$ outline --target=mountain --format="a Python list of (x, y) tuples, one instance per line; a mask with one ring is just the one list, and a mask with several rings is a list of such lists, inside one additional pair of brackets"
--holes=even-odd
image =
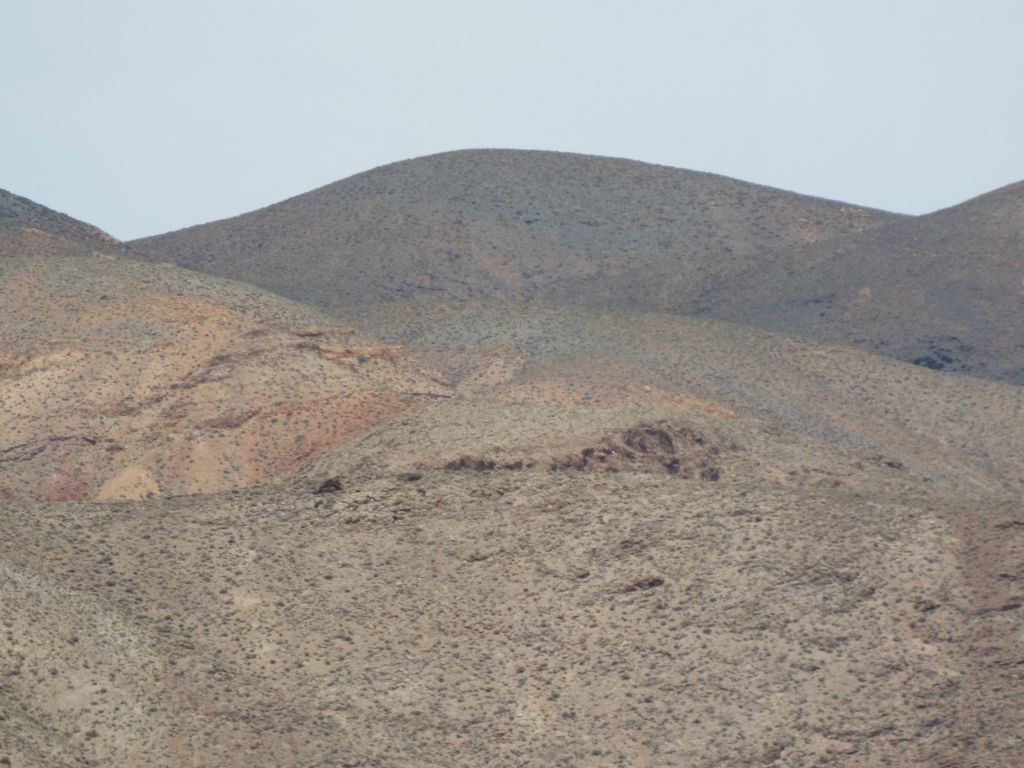
[(733, 279), (709, 297), (705, 310), (709, 315), (827, 341), (854, 344), (935, 369), (975, 374), (1024, 384), (1024, 182), (1020, 182), (924, 217), (906, 219), (869, 231), (778, 253), (775, 259)]
[(149, 265), (121, 257), (99, 231), (14, 197), (18, 217), (8, 217), (5, 242), (11, 247), (0, 262), (0, 498), (54, 499), (121, 498), (214, 491), (247, 486), (289, 473), (375, 422), (404, 412), (444, 389), (396, 346), (382, 346), (314, 310), (250, 287), (164, 265)]
[(428, 362), (446, 377), (445, 394), (322, 451), (293, 478), (232, 492), (121, 502), (0, 502), (0, 599), (6, 610), (0, 644), (0, 740), (14, 765), (437, 766), (456, 765), (1012, 765), (1019, 753), (1024, 687), (1017, 685), (1024, 632), (1024, 539), (1019, 502), (1024, 454), (1020, 386), (939, 373), (850, 348), (825, 346), (710, 320), (531, 303), (421, 301), (346, 309), (375, 335)]
[[(867, 766), (1017, 765), (1024, 731), (1024, 519), (1024, 388), (1011, 383), (953, 375), (859, 349), (678, 312), (712, 310), (720, 286), (747, 285), (758, 265), (782, 269), (793, 253), (831, 254), (825, 245), (900, 226), (907, 220), (697, 174), (576, 156), (475, 151), (409, 161), (334, 186), (348, 200), (379, 190), (362, 219), (340, 217), (325, 190), (198, 232), (222, 244), (238, 221), (248, 221), (228, 262), (240, 270), (251, 246), (254, 276), (304, 286), (325, 312), (231, 280), (130, 258), (142, 248), (69, 233), (61, 215), (28, 207), (38, 224), (8, 227), (12, 246), (0, 266), (0, 767), (93, 765), (347, 766)], [(494, 236), (439, 271), (432, 292), (421, 262), (445, 264), (424, 242), (452, 202), (433, 179), (475, 179), (465, 201)], [(583, 188), (623, 245), (636, 238), (629, 270), (573, 231), (569, 203)], [(512, 222), (504, 205), (542, 195), (558, 219)], [(332, 232), (357, 222), (350, 262), (332, 258)], [(687, 198), (654, 229), (654, 196)], [(553, 274), (550, 284), (520, 270), (520, 253)], [(291, 233), (261, 253), (259, 226)], [(677, 245), (648, 246), (674, 227)], [(670, 255), (682, 243), (694, 259), (681, 264)], [(534, 251), (522, 233), (538, 226)]]
[(930, 215), (910, 218), (802, 196), (717, 176), (615, 159), (547, 152), (475, 150), (429, 156), (381, 167), (246, 215), (131, 243), (143, 258), (168, 260), (206, 272), (250, 281), (281, 294), (326, 308), (401, 299), (532, 299), (709, 316), (829, 342), (850, 343), (925, 366), (1023, 383), (1024, 377), (1024, 294), (1019, 270), (1024, 249), (1024, 182)]
[(777, 190), (714, 175), (610, 158), (540, 151), (473, 150), (439, 154), (383, 166), (243, 216), (132, 242), (142, 257), (171, 261), (196, 270), (249, 281), (290, 298), (325, 307), (407, 298), (554, 298), (684, 312), (709, 288), (764, 260), (767, 253), (877, 227), (902, 217)]

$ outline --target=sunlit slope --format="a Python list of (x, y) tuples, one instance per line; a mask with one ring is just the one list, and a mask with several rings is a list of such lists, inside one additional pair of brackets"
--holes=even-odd
[(444, 389), (400, 348), (378, 344), (313, 310), (253, 288), (172, 267), (144, 264), (109, 254), (98, 255), (53, 235), (74, 256), (25, 255), (0, 258), (0, 497), (47, 499), (140, 498), (149, 495), (207, 492), (250, 485), (296, 471), (312, 458), (380, 420), (394, 417)]
[[(526, 430), (528, 406), (566, 406), (625, 411), (689, 412), (726, 421), (729, 410), (782, 431), (863, 451), (926, 475), (936, 483), (969, 484), (980, 489), (1019, 488), (1024, 476), (1024, 389), (1013, 385), (944, 374), (847, 347), (822, 345), (721, 322), (659, 314), (630, 313), (539, 304), (413, 302), (354, 308), (339, 314), (346, 321), (358, 317), (365, 328), (391, 342), (405, 345), (451, 381), (463, 398), (481, 400), (481, 408), (518, 409), (525, 417), (510, 433)], [(542, 431), (563, 440), (575, 426), (567, 410), (564, 425), (552, 414)], [(759, 428), (747, 423), (743, 428), (727, 427), (738, 435), (757, 433)], [(445, 445), (435, 455), (447, 455)]]
[(16, 766), (62, 765), (79, 756), (98, 764), (265, 766), (376, 765), (380, 766), (727, 765), (930, 766), (952, 764), (1012, 765), (1018, 752), (1024, 705), (1017, 666), (1021, 651), (1020, 585), (1001, 577), (1023, 566), (1018, 507), (992, 498), (985, 505), (928, 495), (913, 499), (836, 489), (680, 479), (665, 474), (440, 470), (344, 482), (340, 491), (316, 494), (317, 484), (119, 505), (0, 505), (0, 599), (5, 607), (0, 643), (0, 740)]

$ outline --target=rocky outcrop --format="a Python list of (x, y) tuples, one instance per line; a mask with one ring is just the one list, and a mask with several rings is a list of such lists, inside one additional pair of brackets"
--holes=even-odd
[(444, 463), (444, 469), (479, 471), (545, 469), (550, 471), (631, 472), (672, 475), (680, 478), (713, 481), (719, 480), (722, 472), (719, 460), (723, 447), (707, 435), (691, 428), (659, 422), (648, 424), (642, 424), (608, 436), (578, 452), (551, 459), (540, 457), (521, 459), (499, 459), (483, 456), (463, 455)]
[(706, 435), (687, 427), (676, 427), (663, 423), (639, 425), (617, 435), (608, 436), (595, 445), (584, 449), (577, 455), (555, 460), (551, 466), (552, 471), (571, 470), (611, 472), (628, 471), (658, 474), (663, 473), (686, 479), (717, 481), (722, 475), (718, 460), (721, 449)]

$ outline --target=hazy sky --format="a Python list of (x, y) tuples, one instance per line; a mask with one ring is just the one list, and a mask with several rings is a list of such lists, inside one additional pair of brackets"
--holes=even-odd
[(100, 226), (126, 239), (238, 214), (387, 162), (445, 150), (470, 147), (543, 148), (618, 156), (719, 173), (788, 189), (904, 212), (926, 212), (1024, 178), (1024, 1), (860, 0), (667, 1), (387, 0), (360, 1), (0, 0), (0, 186)]

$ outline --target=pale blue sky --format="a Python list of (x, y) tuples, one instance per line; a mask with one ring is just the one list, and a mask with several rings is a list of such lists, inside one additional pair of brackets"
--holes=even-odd
[(370, 1), (0, 0), (0, 185), (128, 239), (241, 213), (389, 161), (468, 146), (538, 148), (611, 155), (704, 170), (812, 194), (916, 214), (939, 208), (1024, 177), (1024, 3), (1019, 0), (902, 0), (642, 1)]

